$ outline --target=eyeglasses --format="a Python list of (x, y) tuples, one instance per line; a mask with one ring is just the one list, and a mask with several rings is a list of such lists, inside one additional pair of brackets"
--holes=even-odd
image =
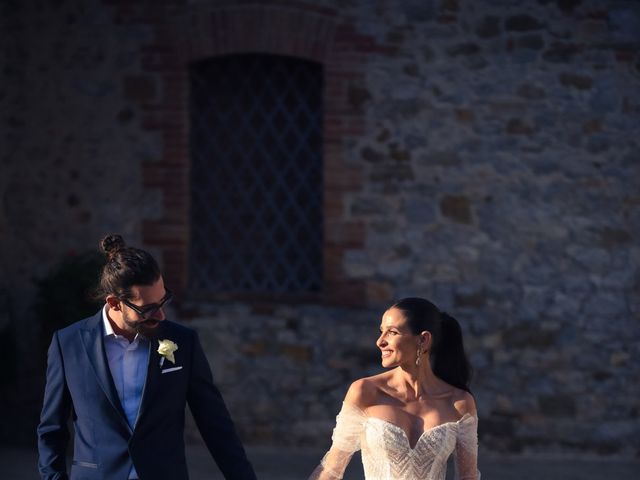
[(141, 308), (124, 299), (120, 299), (123, 303), (136, 312), (144, 321), (148, 320), (154, 316), (157, 312), (168, 304), (173, 298), (173, 292), (166, 288), (166, 294), (159, 304), (151, 305), (144, 308)]

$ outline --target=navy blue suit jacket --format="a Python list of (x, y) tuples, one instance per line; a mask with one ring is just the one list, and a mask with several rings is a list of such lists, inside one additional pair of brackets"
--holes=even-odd
[[(161, 368), (157, 340), (151, 340), (148, 369), (137, 421), (133, 429), (129, 426), (110, 372), (103, 340), (102, 311), (55, 333), (48, 354), (47, 378), (40, 423), (38, 427), (39, 468), (42, 479), (85, 479), (126, 480), (133, 462), (141, 480), (170, 479), (188, 479), (184, 440), (185, 407), (187, 402), (206, 445), (226, 478), (236, 480), (256, 480), (254, 474), (220, 393), (214, 384), (209, 366), (195, 331), (166, 320), (157, 327), (158, 338), (172, 340), (180, 347), (175, 353), (175, 365), (166, 360)], [(66, 452), (69, 436), (66, 423), (71, 415), (75, 431), (73, 461), (69, 475), (66, 466)], [(183, 367), (172, 372), (162, 373), (167, 368)]]

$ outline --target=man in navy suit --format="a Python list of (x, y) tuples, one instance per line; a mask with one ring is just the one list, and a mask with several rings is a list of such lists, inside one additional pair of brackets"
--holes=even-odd
[[(48, 356), (47, 379), (40, 422), (38, 428), (39, 468), (42, 479), (171, 480), (188, 479), (184, 441), (185, 407), (188, 403), (203, 439), (226, 479), (255, 480), (255, 476), (220, 393), (214, 384), (209, 366), (195, 331), (166, 320), (163, 308), (171, 300), (172, 294), (165, 286), (157, 263), (147, 251), (126, 247), (120, 235), (111, 235), (104, 238), (101, 246), (108, 260), (102, 271), (98, 293), (106, 302), (101, 312), (54, 333)], [(71, 415), (75, 429), (73, 463), (67, 475), (66, 452), (69, 437), (67, 422)]]

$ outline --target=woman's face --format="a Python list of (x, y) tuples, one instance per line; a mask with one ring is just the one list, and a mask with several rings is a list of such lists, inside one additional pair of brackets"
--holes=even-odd
[(381, 351), (382, 367), (394, 367), (399, 365), (412, 363), (415, 365), (420, 336), (412, 333), (402, 312), (395, 308), (391, 308), (383, 314), (380, 327), (380, 335), (376, 344)]

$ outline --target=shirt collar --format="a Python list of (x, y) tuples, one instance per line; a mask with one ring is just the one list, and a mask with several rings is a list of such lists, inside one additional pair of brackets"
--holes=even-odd
[(115, 333), (108, 319), (107, 312), (108, 307), (106, 303), (102, 311), (102, 315), (104, 330), (104, 336), (107, 337), (111, 336), (115, 336)]
[[(102, 315), (104, 330), (104, 337), (117, 338), (126, 338), (122, 336), (115, 334), (112, 326), (108, 318), (108, 314), (107, 313), (108, 309), (108, 305), (106, 303), (102, 311)], [(138, 332), (131, 343), (138, 343), (141, 339), (145, 339)]]

